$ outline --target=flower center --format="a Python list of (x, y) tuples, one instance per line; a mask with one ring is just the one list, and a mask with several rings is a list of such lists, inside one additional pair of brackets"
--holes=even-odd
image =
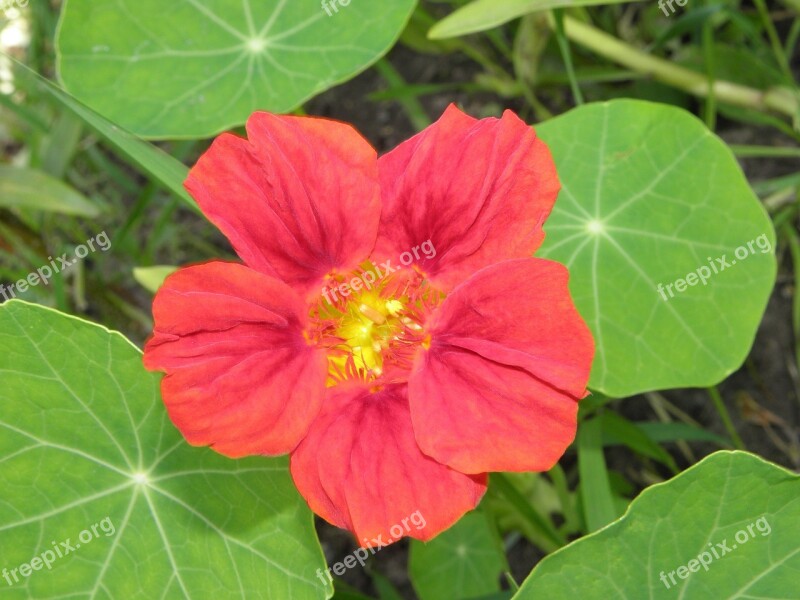
[(429, 285), (418, 272), (408, 271), (378, 277), (381, 272), (370, 262), (362, 264), (362, 270), (352, 273), (347, 277), (338, 274), (329, 276), (320, 298), (310, 311), (310, 326), (306, 334), (308, 340), (327, 349), (329, 365), (328, 385), (331, 386), (348, 379), (358, 379), (369, 382), (379, 379), (388, 382), (403, 381), (411, 369), (416, 352), (426, 344), (425, 321), (430, 312), (443, 300), (444, 295)]

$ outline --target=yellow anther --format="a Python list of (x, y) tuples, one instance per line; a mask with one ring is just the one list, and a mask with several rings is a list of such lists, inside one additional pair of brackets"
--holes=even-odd
[(403, 303), (395, 299), (387, 301), (385, 305), (386, 309), (391, 315), (396, 316), (402, 311), (403, 307)]

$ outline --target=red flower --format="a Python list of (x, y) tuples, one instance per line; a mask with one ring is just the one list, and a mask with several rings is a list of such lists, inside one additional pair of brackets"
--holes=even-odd
[[(591, 335), (570, 300), (564, 266), (530, 256), (543, 240), (542, 226), (560, 189), (550, 152), (530, 128), (509, 111), (500, 119), (475, 120), (451, 106), (437, 123), (381, 158), (351, 126), (329, 120), (255, 113), (247, 123), (248, 140), (224, 133), (191, 171), (186, 186), (210, 220), (224, 232), (245, 264), (217, 261), (181, 269), (166, 280), (154, 302), (155, 330), (143, 357), (148, 369), (165, 371), (163, 397), (172, 420), (192, 445), (209, 445), (226, 456), (291, 454), (291, 476), (312, 509), (331, 523), (353, 532), (363, 545), (379, 545), (407, 535), (426, 540), (445, 529), (481, 500), (489, 471), (543, 471), (554, 465), (574, 437), (578, 399), (584, 395), (594, 349)], [(422, 515), (409, 527), (409, 515)]]

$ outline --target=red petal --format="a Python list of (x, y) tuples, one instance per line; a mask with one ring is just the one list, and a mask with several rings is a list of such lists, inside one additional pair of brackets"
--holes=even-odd
[[(551, 155), (546, 145), (536, 137), (534, 130), (508, 110), (501, 119), (473, 119), (451, 105), (438, 122), (379, 159), (380, 182), (384, 204), (375, 256), (409, 263), (410, 258), (400, 259), (401, 253), (410, 252), (415, 264), (441, 289), (449, 290), (479, 269), (502, 260), (530, 256), (543, 241), (542, 225), (552, 208), (559, 190), (559, 184)], [(436, 250), (434, 258), (426, 258), (425, 249), (413, 251), (428, 239)]]
[(213, 262), (180, 270), (167, 279), (154, 301), (155, 330), (145, 349), (144, 361), (147, 369), (167, 371), (162, 386), (163, 398), (172, 420), (189, 442), (195, 445), (211, 445), (220, 453), (233, 457), (257, 454), (279, 455), (290, 452), (305, 434), (319, 410), (324, 393), (327, 374), (327, 360), (324, 352), (308, 346), (303, 336), (307, 308), (298, 295), (282, 282), (238, 264)]
[(451, 469), (422, 454), (414, 439), (405, 385), (392, 385), (374, 393), (364, 386), (350, 384), (330, 388), (319, 417), (291, 457), (291, 472), (297, 486), (314, 512), (339, 527), (349, 529), (363, 546), (379, 546), (406, 536), (427, 540), (449, 527), (465, 513), (477, 505), (486, 488), (486, 475), (467, 476)]
[(349, 125), (318, 118), (279, 116), (261, 112), (252, 115), (247, 124), (249, 141), (229, 134), (220, 135), (190, 173), (185, 185), (209, 219), (225, 233), (242, 259), (248, 266), (296, 286), (312, 287), (319, 284), (322, 277), (335, 270), (349, 272), (368, 256), (375, 242), (380, 212), (380, 199), (377, 178), (377, 158), (374, 149)]
[(547, 260), (530, 258), (503, 262), (480, 271), (450, 294), (427, 324), (431, 337), (429, 350), (419, 354), (409, 381), (410, 406), (417, 440), (424, 453), (465, 474), (492, 471), (544, 471), (552, 467), (575, 437), (578, 398), (584, 397), (594, 351), (592, 335), (573, 305), (568, 290), (568, 272), (564, 266)]

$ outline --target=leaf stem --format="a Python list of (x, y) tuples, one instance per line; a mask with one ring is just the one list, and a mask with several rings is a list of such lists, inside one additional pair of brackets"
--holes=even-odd
[[(414, 96), (401, 96), (396, 99), (403, 107), (407, 114), (412, 124), (417, 131), (421, 131), (431, 124), (431, 120), (426, 113), (418, 98)], [(385, 57), (375, 64), (375, 68), (384, 80), (393, 88), (399, 88), (405, 86), (406, 82), (392, 64)]]
[(707, 390), (719, 414), (728, 433), (736, 448), (740, 450), (747, 450), (741, 438), (733, 425), (729, 412), (716, 386), (710, 386)]
[(582, 105), (584, 101), (574, 69), (569, 41), (568, 37), (565, 35), (564, 26), (564, 13), (563, 9), (556, 9), (552, 11), (555, 22), (555, 29), (556, 37), (565, 66), (569, 80), (570, 85), (575, 102), (578, 106)]
[(606, 463), (604, 458), (602, 423), (598, 417), (582, 421), (579, 425), (576, 444), (578, 455), (578, 469), (580, 480), (580, 492), (587, 531), (589, 533), (596, 531), (614, 521), (617, 516)]
[(743, 145), (729, 144), (729, 147), (737, 157), (762, 157), (789, 158), (800, 157), (800, 147), (781, 147), (750, 145)]
[(711, 22), (708, 19), (704, 24), (702, 30), (702, 45), (705, 65), (707, 70), (708, 84), (708, 93), (707, 100), (704, 107), (704, 119), (709, 130), (713, 132), (716, 126), (716, 97), (714, 87), (715, 76), (714, 43), (714, 34)]
[[(718, 101), (766, 112), (773, 111), (789, 117), (795, 120), (800, 112), (800, 99), (791, 89), (784, 87), (773, 87), (766, 90), (760, 90), (718, 79), (710, 86), (706, 75), (674, 64), (667, 60), (652, 56), (592, 26), (565, 15), (564, 20), (564, 29), (567, 37), (577, 43), (616, 63), (638, 72), (650, 75), (659, 81), (666, 83), (693, 95), (706, 98), (711, 90)], [(550, 27), (555, 29), (556, 25), (552, 16), (549, 20)]]
[(756, 6), (762, 21), (777, 61), (781, 69), (789, 82), (793, 82), (794, 80), (792, 72), (775, 27), (770, 15), (768, 9), (764, 0), (753, 0)]

